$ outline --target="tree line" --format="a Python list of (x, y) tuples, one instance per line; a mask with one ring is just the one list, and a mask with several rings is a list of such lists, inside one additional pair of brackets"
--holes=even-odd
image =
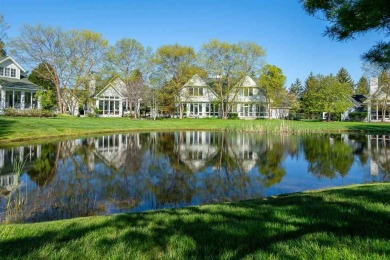
[[(315, 75), (311, 73), (303, 84), (298, 78), (287, 90), (285, 85), (286, 79), (281, 68), (265, 63), (265, 50), (259, 45), (252, 42), (229, 43), (214, 39), (204, 43), (197, 53), (192, 47), (175, 44), (161, 46), (155, 50), (144, 46), (135, 39), (123, 38), (111, 46), (101, 33), (84, 30), (65, 30), (60, 27), (37, 25), (25, 25), (20, 28), (20, 35), (9, 40), (10, 53), (24, 64), (33, 69), (27, 78), (31, 81), (44, 88), (39, 94), (44, 108), (56, 107), (60, 113), (65, 112), (69, 103), (92, 104), (92, 92), (98, 92), (105, 84), (100, 84), (93, 90), (90, 83), (94, 80), (102, 81), (119, 76), (125, 85), (130, 107), (136, 117), (140, 116), (140, 108), (157, 111), (160, 113), (172, 115), (178, 111), (180, 117), (183, 117), (184, 109), (180, 95), (182, 87), (196, 73), (202, 78), (213, 78), (213, 88), (218, 98), (214, 102), (219, 104), (223, 119), (227, 118), (238, 93), (240, 81), (245, 75), (253, 77), (265, 97), (268, 109), (275, 108), (288, 108), (293, 112), (307, 118), (318, 118), (322, 112), (327, 112), (329, 116), (339, 114), (351, 106), (350, 97), (353, 93), (369, 95), (369, 81), (362, 76), (356, 85), (345, 68), (341, 68), (336, 75)], [(8, 27), (1, 16), (2, 38)]]

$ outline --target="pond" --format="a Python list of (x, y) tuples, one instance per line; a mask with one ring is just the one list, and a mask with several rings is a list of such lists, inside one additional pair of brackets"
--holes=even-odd
[(269, 136), (258, 134), (197, 131), (185, 131), (181, 132), (158, 132), (119, 134), (7, 148), (0, 148), (0, 222), (7, 223), (34, 222), (97, 215), (104, 215), (122, 212), (138, 212), (157, 209), (243, 200), (343, 185), (390, 180), (390, 136), (382, 135), (333, 134), (299, 136), (289, 135)]

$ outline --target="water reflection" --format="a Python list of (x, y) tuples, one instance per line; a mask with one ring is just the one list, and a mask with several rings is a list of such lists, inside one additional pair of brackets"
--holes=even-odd
[[(232, 201), (345, 184), (375, 181), (390, 181), (390, 136), (376, 135), (316, 135), (304, 137), (294, 136), (266, 136), (255, 134), (196, 131), (168, 133), (140, 133), (122, 134), (10, 148), (0, 150), (0, 221), (13, 222), (30, 222), (129, 211), (141, 211), (153, 209), (210, 203), (224, 201)], [(25, 160), (23, 174), (19, 177), (14, 173), (13, 166), (16, 160)]]

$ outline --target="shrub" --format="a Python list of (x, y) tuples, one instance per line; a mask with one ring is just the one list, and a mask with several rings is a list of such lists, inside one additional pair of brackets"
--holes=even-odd
[(238, 119), (239, 117), (238, 118), (238, 113), (229, 113), (228, 115), (228, 119)]
[(367, 116), (367, 112), (353, 112), (349, 113), (349, 120), (351, 121), (360, 122), (364, 120)]
[(55, 117), (56, 115), (53, 111), (36, 109), (30, 109), (22, 110), (10, 108), (7, 108), (5, 111), (5, 116), (22, 117)]

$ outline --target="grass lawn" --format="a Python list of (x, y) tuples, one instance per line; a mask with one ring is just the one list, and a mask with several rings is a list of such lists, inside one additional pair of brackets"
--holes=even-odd
[(390, 257), (390, 184), (367, 184), (314, 192), (300, 193), (277, 197), (239, 202), (150, 212), (93, 217), (32, 224), (16, 224), (0, 226), (0, 255), (2, 259), (26, 258), (35, 259), (53, 258), (58, 259), (78, 259), (82, 258), (95, 259), (117, 258), (122, 259), (141, 259), (170, 258), (181, 259), (202, 258), (293, 259), (384, 259)]
[(0, 117), (0, 144), (18, 141), (27, 141), (48, 138), (59, 138), (69, 136), (86, 136), (92, 134), (112, 133), (115, 132), (142, 131), (195, 130), (219, 130), (242, 131), (250, 131), (262, 133), (277, 133), (282, 132), (294, 134), (333, 132), (356, 131), (373, 132), (390, 133), (390, 124), (382, 123), (329, 122), (316, 122), (294, 121), (270, 120), (233, 120), (211, 119), (167, 119), (155, 121), (151, 120), (138, 120), (123, 118), (81, 118), (65, 116), (60, 116), (55, 118), (24, 118)]

